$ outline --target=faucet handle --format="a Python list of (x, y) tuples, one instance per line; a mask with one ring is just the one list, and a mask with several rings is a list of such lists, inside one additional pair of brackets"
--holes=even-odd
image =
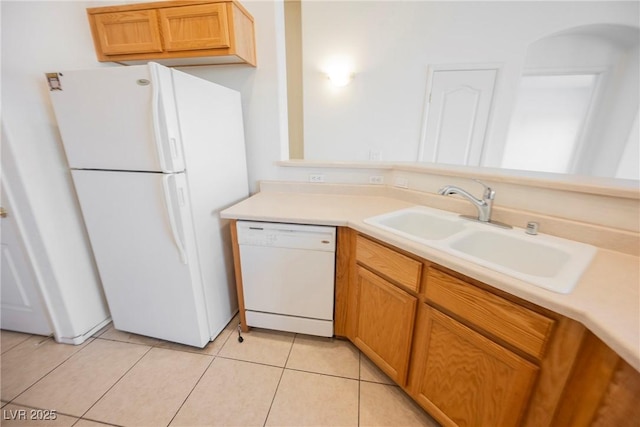
[(473, 178), (472, 180), (477, 183), (481, 184), (484, 188), (485, 189), (483, 197), (483, 199), (493, 200), (495, 197), (495, 191), (490, 187), (483, 182), (478, 179)]

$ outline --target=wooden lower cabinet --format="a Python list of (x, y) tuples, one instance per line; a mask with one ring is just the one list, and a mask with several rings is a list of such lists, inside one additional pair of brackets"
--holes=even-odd
[(362, 267), (358, 266), (357, 281), (357, 322), (355, 336), (353, 342), (377, 365), (396, 382), (401, 385), (405, 384), (408, 369), (417, 298), (400, 289), (388, 281)]
[(539, 368), (535, 365), (432, 307), (422, 303), (419, 308), (410, 378), (409, 389), (420, 405), (446, 426), (517, 426), (524, 414)]
[(640, 373), (622, 359), (615, 352), (578, 322), (440, 266), (345, 228), (338, 231), (338, 253), (336, 283), (336, 334), (349, 339), (443, 426), (505, 427), (509, 426), (538, 427), (637, 426), (640, 418)]
[(558, 427), (570, 426), (575, 427), (636, 427), (640, 425), (640, 373), (620, 357), (593, 334), (588, 332), (585, 336), (580, 349), (580, 355), (573, 367), (572, 374), (564, 389), (562, 398), (554, 417), (553, 426)]

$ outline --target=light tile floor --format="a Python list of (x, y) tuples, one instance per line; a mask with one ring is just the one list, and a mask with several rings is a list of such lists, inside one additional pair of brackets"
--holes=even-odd
[[(125, 426), (434, 426), (439, 426), (399, 388), (348, 341), (257, 329), (244, 334), (244, 343), (238, 343), (235, 318), (216, 339), (203, 349), (199, 349), (118, 331), (109, 325), (81, 346), (57, 344), (51, 338), (1, 331), (1, 426), (70, 426), (85, 427), (110, 425)], [(44, 415), (50, 410), (56, 410), (56, 420), (35, 422), (30, 416)]]

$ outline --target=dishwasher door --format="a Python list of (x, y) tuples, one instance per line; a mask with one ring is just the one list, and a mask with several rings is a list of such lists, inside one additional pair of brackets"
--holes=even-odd
[(256, 222), (237, 221), (245, 311), (248, 326), (260, 327), (324, 336), (333, 336), (335, 256), (336, 227)]

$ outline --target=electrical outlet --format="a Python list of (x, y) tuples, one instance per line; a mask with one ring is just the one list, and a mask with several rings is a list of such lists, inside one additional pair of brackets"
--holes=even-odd
[(401, 188), (408, 188), (409, 182), (407, 178), (406, 178), (399, 177), (395, 179), (395, 186)]
[(322, 174), (309, 174), (309, 182), (314, 183), (324, 183), (325, 181), (325, 176)]
[(381, 161), (382, 159), (382, 151), (380, 150), (370, 149), (369, 152), (369, 160), (372, 161)]
[(384, 182), (384, 177), (379, 175), (374, 175), (376, 176), (370, 176), (369, 179), (369, 183), (372, 184), (383, 184)]

